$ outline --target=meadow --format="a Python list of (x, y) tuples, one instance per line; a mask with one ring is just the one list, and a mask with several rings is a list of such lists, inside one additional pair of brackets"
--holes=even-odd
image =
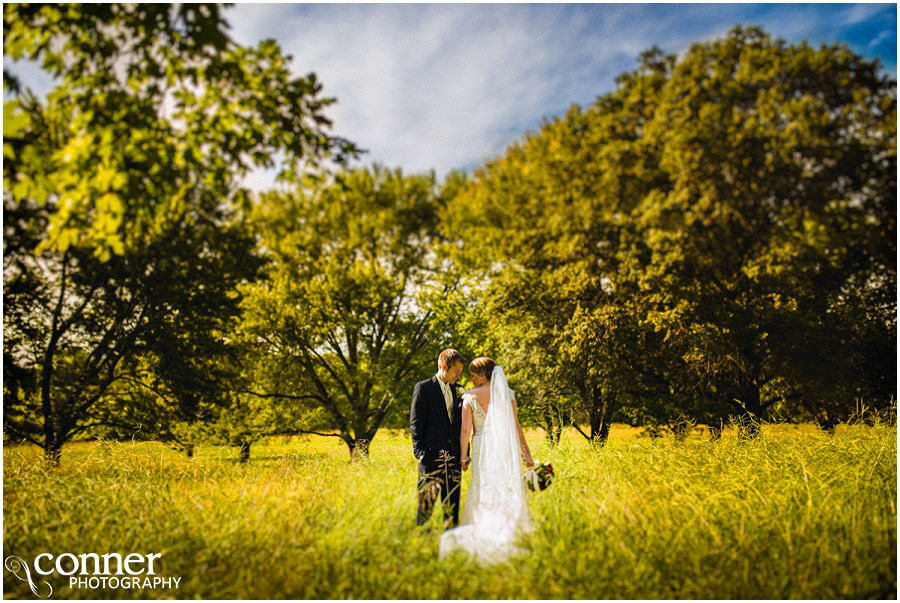
[[(384, 432), (373, 442), (369, 458), (350, 463), (346, 447), (333, 437), (273, 438), (254, 446), (249, 464), (236, 463), (236, 449), (201, 445), (192, 459), (153, 442), (82, 442), (65, 446), (60, 468), (46, 468), (35, 447), (5, 446), (3, 455), (4, 557), (15, 554), (29, 561), (41, 553), (161, 553), (161, 575), (182, 577), (177, 589), (70, 589), (65, 576), (47, 576), (55, 598), (350, 598), (360, 599), (627, 598), (895, 598), (897, 594), (896, 427), (843, 425), (831, 436), (808, 426), (765, 426), (759, 439), (744, 442), (729, 431), (717, 442), (697, 431), (684, 441), (638, 437), (638, 430), (616, 425), (606, 447), (595, 448), (571, 432), (553, 449), (535, 431), (528, 434), (536, 458), (553, 463), (558, 478), (548, 490), (529, 495), (537, 531), (522, 543), (528, 554), (507, 564), (483, 569), (461, 553), (440, 562), (437, 556), (440, 517), (436, 513), (428, 530), (415, 528), (415, 466), (408, 434)], [(4, 572), (5, 598), (34, 599), (26, 583)]]

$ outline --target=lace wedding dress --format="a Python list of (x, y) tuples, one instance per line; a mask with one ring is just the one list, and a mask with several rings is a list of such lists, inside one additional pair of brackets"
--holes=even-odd
[(480, 563), (489, 564), (504, 561), (520, 550), (514, 545), (517, 537), (532, 530), (533, 524), (528, 511), (526, 493), (519, 461), (519, 444), (515, 418), (512, 408), (513, 393), (508, 387), (504, 373), (500, 367), (495, 367), (491, 379), (491, 398), (486, 412), (471, 393), (464, 394), (462, 403), (471, 409), (474, 421), (474, 433), (471, 448), (471, 467), (472, 479), (461, 515), (460, 526), (442, 533), (438, 556), (442, 558), (454, 550), (464, 550), (475, 556)]

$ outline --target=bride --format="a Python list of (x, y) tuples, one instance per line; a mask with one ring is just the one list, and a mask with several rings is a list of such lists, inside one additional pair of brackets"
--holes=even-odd
[[(528, 467), (533, 463), (522, 429), (518, 421), (514, 393), (509, 388), (503, 371), (491, 358), (481, 357), (472, 361), (469, 368), (475, 388), (464, 394), (460, 443), (462, 470), (466, 470), (471, 462), (472, 478), (465, 506), (462, 510), (460, 526), (442, 533), (438, 556), (442, 558), (454, 550), (460, 549), (475, 555), (480, 563), (493, 563), (503, 561), (516, 552), (515, 539), (519, 534), (531, 531), (533, 526), (527, 507), (526, 493), (519, 461), (520, 450)], [(473, 426), (472, 455), (469, 458), (469, 436)]]

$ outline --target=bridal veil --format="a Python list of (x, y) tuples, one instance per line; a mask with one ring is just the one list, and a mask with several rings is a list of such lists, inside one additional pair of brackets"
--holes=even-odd
[(520, 451), (515, 416), (512, 406), (512, 395), (502, 368), (495, 365), (491, 380), (491, 396), (480, 441), (477, 459), (480, 478), (480, 495), (476, 504), (467, 515), (471, 522), (445, 532), (440, 541), (439, 556), (443, 557), (456, 549), (466, 550), (483, 563), (493, 563), (503, 561), (516, 552), (515, 541), (518, 535), (531, 530), (533, 525), (527, 507), (527, 495), (520, 467)]

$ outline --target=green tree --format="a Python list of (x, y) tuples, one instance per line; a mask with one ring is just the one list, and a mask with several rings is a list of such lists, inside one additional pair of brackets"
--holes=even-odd
[(398, 400), (406, 401), (415, 381), (434, 364), (437, 354), (432, 347), (441, 342), (442, 334), (434, 332), (432, 300), (448, 295), (454, 283), (442, 282), (437, 270), (440, 263), (431, 247), (436, 234), (438, 193), (433, 175), (408, 176), (376, 166), (339, 173), (330, 179), (311, 179), (291, 194), (264, 193), (255, 214), (269, 263), (265, 280), (243, 286), (245, 321), (242, 329), (247, 340), (262, 350), (270, 366), (293, 365), (298, 379), (266, 393), (308, 397), (310, 407), (324, 410), (328, 429), (336, 430), (352, 453), (366, 454), (373, 437)]
[[(694, 47), (668, 74), (652, 119), (644, 123), (644, 132), (659, 148), (659, 164), (671, 184), (641, 206), (643, 223), (634, 246), (651, 255), (638, 274), (648, 301), (660, 306), (653, 323), (687, 348), (690, 366), (702, 377), (709, 374), (719, 396), (750, 419), (763, 418), (768, 407), (793, 396), (810, 400), (810, 387), (821, 375), (809, 370), (808, 360), (815, 350), (795, 348), (798, 341), (814, 342), (821, 331), (856, 331), (870, 314), (888, 328), (897, 306), (883, 303), (887, 291), (896, 291), (896, 83), (878, 74), (878, 62), (867, 62), (842, 46), (789, 46), (757, 29), (737, 29), (725, 39)], [(838, 312), (854, 291), (857, 305), (851, 312)], [(845, 374), (830, 382), (849, 384), (855, 377)], [(887, 401), (889, 390), (876, 393)]]
[(249, 338), (238, 334), (237, 348), (239, 352), (234, 358), (232, 377), (226, 382), (225, 403), (211, 408), (212, 416), (203, 424), (205, 440), (238, 448), (239, 462), (249, 462), (253, 444), (267, 437), (303, 433), (340, 437), (328, 431), (330, 423), (324, 409), (315, 405), (317, 398), (306, 393), (309, 382), (295, 364), (281, 362), (271, 356), (266, 344), (253, 345)]
[[(714, 424), (729, 410), (755, 422), (770, 408), (802, 400), (816, 406), (814, 385), (822, 375), (798, 344), (828, 335), (833, 359), (858, 367), (877, 350), (896, 356), (894, 329), (896, 278), (896, 84), (843, 46), (788, 45), (756, 28), (736, 28), (726, 38), (692, 46), (680, 61), (655, 49), (642, 54), (640, 68), (617, 78), (618, 87), (584, 111), (577, 106), (484, 167), (456, 201), (477, 224), (461, 232), (474, 257), (492, 250), (497, 308), (510, 312), (509, 331), (526, 321), (545, 324), (557, 364), (573, 370), (563, 380), (601, 427), (610, 404), (628, 407), (625, 415), (673, 419), (682, 411)], [(867, 392), (885, 403), (896, 385), (896, 372), (882, 363), (870, 369)], [(852, 406), (853, 375), (832, 372), (828, 384), (841, 386), (831, 398), (843, 408)]]
[(230, 42), (216, 5), (8, 5), (4, 5), (4, 50), (7, 57), (37, 60), (59, 83), (42, 102), (5, 71), (4, 84), (16, 94), (4, 107), (4, 303), (5, 307), (4, 368), (4, 431), (7, 436), (37, 443), (55, 463), (66, 440), (96, 424), (92, 409), (112, 384), (136, 371), (138, 355), (157, 361), (157, 369), (186, 384), (194, 377), (185, 376), (194, 358), (212, 353), (238, 310), (237, 284), (253, 279), (258, 262), (252, 256), (254, 241), (244, 218), (250, 195), (239, 183), (253, 167), (274, 167), (273, 156), (284, 155), (279, 178), (290, 181), (305, 164), (355, 153), (353, 145), (327, 134), (329, 123), (322, 111), (332, 100), (319, 98), (320, 86), (313, 74), (296, 79), (289, 74), (288, 61), (271, 39), (249, 49)]
[(641, 163), (630, 168), (642, 176), (638, 179), (612, 167), (619, 161), (644, 161), (615, 142), (629, 120), (639, 119), (640, 105), (615, 112), (610, 98), (608, 108), (583, 114), (575, 107), (561, 120), (545, 125), (541, 132), (510, 148), (504, 156), (476, 173), (474, 183), (457, 194), (449, 219), (461, 221), (447, 226), (464, 240), (462, 262), (483, 273), (491, 283), (484, 300), (491, 315), (517, 349), (508, 362), (521, 366), (522, 384), (542, 405), (552, 421), (573, 423), (587, 438), (602, 443), (607, 438), (611, 424), (629, 398), (672, 394), (657, 361), (662, 354), (651, 355), (648, 345), (662, 339), (641, 323), (640, 307), (634, 303), (633, 291), (617, 277), (623, 263), (619, 245), (629, 225), (626, 218), (629, 199), (639, 198), (655, 186), (650, 167)]

